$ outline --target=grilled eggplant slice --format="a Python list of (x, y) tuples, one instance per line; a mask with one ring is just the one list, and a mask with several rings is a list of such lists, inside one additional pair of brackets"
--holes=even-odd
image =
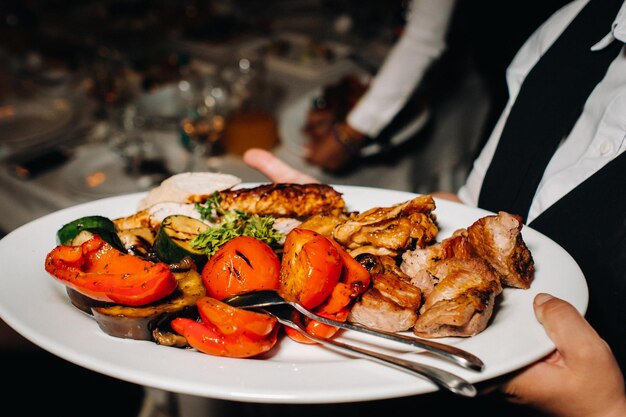
[(194, 317), (197, 315), (196, 306), (196, 300), (207, 294), (198, 271), (191, 269), (184, 272), (174, 272), (179, 286), (173, 294), (159, 302), (140, 307), (131, 307), (114, 304), (108, 304), (89, 299), (69, 288), (68, 293), (73, 304), (78, 308), (92, 315), (97, 322), (99, 327), (106, 333), (114, 337), (154, 341), (153, 332), (162, 327), (168, 332), (169, 318), (176, 316)]

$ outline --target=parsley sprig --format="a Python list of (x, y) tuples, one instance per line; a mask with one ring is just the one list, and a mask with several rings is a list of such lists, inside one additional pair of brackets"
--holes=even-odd
[(238, 236), (249, 236), (261, 240), (270, 245), (277, 243), (284, 237), (283, 233), (273, 228), (275, 220), (272, 216), (260, 216), (255, 214), (251, 214), (240, 210), (223, 210), (220, 206), (220, 197), (218, 193), (214, 193), (204, 204), (195, 203), (195, 207), (199, 212), (202, 219), (215, 223), (217, 225), (207, 229), (191, 240), (191, 246), (206, 253), (209, 256), (213, 255), (219, 247), (231, 239)]

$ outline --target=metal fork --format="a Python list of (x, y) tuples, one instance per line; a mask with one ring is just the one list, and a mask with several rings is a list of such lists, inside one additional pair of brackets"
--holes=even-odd
[(420, 377), (428, 380), (440, 387), (448, 390), (456, 394), (467, 397), (474, 397), (477, 392), (476, 388), (469, 382), (458, 376), (438, 368), (406, 360), (381, 353), (372, 351), (330, 339), (322, 339), (309, 334), (305, 329), (291, 319), (292, 312), (294, 312), (293, 307), (286, 304), (276, 305), (266, 306), (257, 310), (265, 312), (273, 316), (282, 324), (296, 330), (302, 334), (320, 344), (349, 355), (365, 359), (397, 369)]
[(400, 334), (373, 329), (352, 323), (335, 321), (318, 315), (306, 309), (298, 303), (285, 300), (275, 290), (261, 290), (235, 295), (227, 298), (222, 301), (234, 306), (242, 308), (254, 308), (288, 304), (309, 318), (332, 326), (344, 329), (356, 331), (374, 336), (381, 337), (388, 340), (423, 349), (437, 356), (452, 362), (465, 368), (477, 371), (482, 371), (484, 367), (484, 363), (476, 356), (466, 351), (453, 346), (447, 345), (429, 340), (421, 339)]

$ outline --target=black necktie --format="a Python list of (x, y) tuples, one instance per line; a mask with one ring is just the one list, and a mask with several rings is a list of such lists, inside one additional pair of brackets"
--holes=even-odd
[(591, 0), (579, 13), (567, 28), (541, 58), (525, 78), (505, 125), (492, 162), (487, 171), (480, 193), (478, 206), (493, 211), (503, 210), (526, 217), (535, 192), (547, 165), (560, 143), (568, 134), (581, 113), (585, 102), (593, 89), (605, 75), (608, 67), (617, 55), (623, 44), (615, 39), (609, 46), (595, 52), (589, 49), (607, 34), (623, 0)]

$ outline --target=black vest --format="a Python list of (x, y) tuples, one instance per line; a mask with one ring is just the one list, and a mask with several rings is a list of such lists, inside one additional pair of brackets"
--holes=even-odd
[[(579, 14), (528, 75), (513, 107), (481, 189), (479, 206), (493, 211), (504, 210), (525, 216), (544, 170), (562, 138), (570, 131), (591, 91), (604, 75), (608, 66), (623, 47), (622, 43), (616, 40), (602, 51), (591, 52), (589, 42), (596, 42), (608, 32), (612, 20), (623, 2), (619, 0), (592, 0)], [(609, 343), (622, 368), (626, 373), (626, 154), (623, 153), (551, 206), (528, 225), (556, 241), (576, 260), (583, 272), (589, 288), (590, 300), (586, 317), (599, 334)], [(581, 68), (568, 64), (563, 69), (563, 62), (581, 62)], [(566, 83), (558, 77), (564, 70), (567, 78)], [(591, 27), (593, 35), (587, 36)]]
[(527, 217), (529, 207), (547, 165), (561, 142), (571, 131), (592, 91), (605, 75), (608, 68), (624, 45), (617, 40), (599, 50), (591, 50), (592, 46), (607, 35), (623, 0), (591, 0), (579, 13), (528, 73), (523, 82), (504, 126), (493, 158), (484, 179), (479, 200), (480, 207), (496, 212), (501, 210)]
[(557, 202), (528, 225), (548, 236), (559, 244), (577, 261), (585, 276), (589, 289), (590, 298), (586, 318), (611, 347), (622, 369), (626, 372), (626, 151)]

